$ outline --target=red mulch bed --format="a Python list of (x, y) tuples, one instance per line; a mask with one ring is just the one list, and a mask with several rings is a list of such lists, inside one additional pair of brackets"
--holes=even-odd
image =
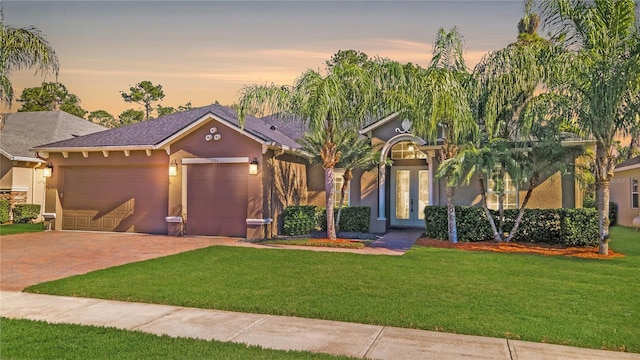
[(506, 253), (522, 253), (537, 254), (551, 256), (566, 256), (596, 259), (607, 259), (619, 257), (623, 257), (625, 254), (617, 253), (610, 249), (608, 255), (602, 255), (598, 253), (598, 247), (566, 247), (561, 245), (547, 244), (504, 243), (500, 243), (491, 241), (477, 242), (460, 242), (455, 244), (448, 241), (428, 238), (421, 238), (416, 241), (416, 245), (428, 247), (447, 248), (458, 249), (468, 251), (486, 251)]

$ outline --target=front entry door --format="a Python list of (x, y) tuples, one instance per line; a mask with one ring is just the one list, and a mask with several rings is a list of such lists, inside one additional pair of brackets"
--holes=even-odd
[(390, 225), (404, 227), (424, 227), (424, 211), (425, 206), (429, 205), (429, 170), (424, 168), (416, 167), (402, 167), (398, 166), (391, 169), (390, 212)]

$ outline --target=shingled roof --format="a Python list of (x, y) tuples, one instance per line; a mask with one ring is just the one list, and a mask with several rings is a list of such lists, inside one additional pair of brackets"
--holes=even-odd
[(41, 160), (35, 157), (35, 152), (28, 150), (39, 145), (59, 141), (106, 130), (106, 128), (62, 111), (43, 111), (39, 112), (20, 112), (7, 115), (4, 125), (0, 131), (0, 153), (11, 160), (30, 161), (40, 162)]
[(635, 166), (636, 167), (640, 165), (640, 155), (636, 157), (632, 158), (622, 162), (616, 165), (615, 169), (618, 170), (626, 170)]
[(58, 149), (107, 148), (158, 148), (171, 139), (210, 116), (238, 130), (264, 144), (294, 149), (301, 148), (296, 141), (277, 129), (271, 129), (269, 124), (262, 120), (253, 117), (247, 116), (245, 120), (244, 129), (241, 131), (235, 110), (216, 104), (207, 106), (201, 107), (122, 127), (111, 129), (106, 131), (35, 147), (34, 150), (54, 151)]

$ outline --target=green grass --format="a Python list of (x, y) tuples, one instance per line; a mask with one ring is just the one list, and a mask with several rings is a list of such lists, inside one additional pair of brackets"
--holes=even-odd
[(372, 256), (344, 253), (329, 253), (288, 250), (267, 250), (233, 247), (212, 247), (158, 259), (121, 266), (30, 287), (26, 291), (32, 292), (178, 305), (184, 306), (327, 319), (536, 341), (585, 347), (640, 352), (640, 308), (638, 304), (640, 264), (640, 233), (620, 227), (611, 229), (611, 248), (628, 256), (603, 260), (520, 254), (507, 254), (415, 247), (402, 256)]
[(306, 352), (270, 350), (255, 346), (223, 342), (169, 337), (110, 328), (61, 324), (50, 324), (43, 322), (2, 318), (0, 337), (0, 358), (5, 359), (328, 359), (350, 359), (346, 357), (336, 357), (324, 354), (317, 354)]
[(23, 233), (34, 232), (39, 232), (44, 231), (44, 227), (43, 223), (30, 223), (28, 224), (14, 224), (0, 225), (0, 235), (6, 235)]

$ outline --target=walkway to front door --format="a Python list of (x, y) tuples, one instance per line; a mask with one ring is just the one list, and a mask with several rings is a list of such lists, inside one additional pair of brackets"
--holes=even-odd
[(384, 236), (372, 243), (369, 247), (374, 248), (383, 248), (404, 253), (409, 250), (420, 236), (424, 234), (424, 231), (419, 229), (394, 229), (385, 234)]

